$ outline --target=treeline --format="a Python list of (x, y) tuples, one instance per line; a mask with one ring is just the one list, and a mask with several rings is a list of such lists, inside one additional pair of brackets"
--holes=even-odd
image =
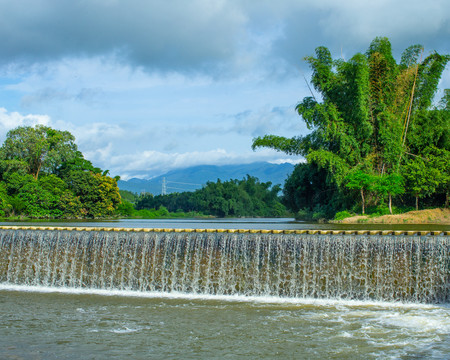
[[(184, 213), (210, 215), (220, 217), (278, 217), (286, 215), (286, 208), (282, 205), (278, 194), (281, 189), (278, 185), (272, 186), (271, 182), (262, 183), (255, 177), (248, 176), (241, 180), (236, 180), (209, 182), (201, 189), (191, 192), (174, 193), (154, 196), (150, 194), (139, 195), (135, 200), (135, 209), (145, 216), (145, 211), (166, 211), (177, 214)], [(132, 216), (139, 216), (139, 213), (132, 212), (132, 207), (124, 202), (120, 209), (125, 213)]]
[(365, 54), (358, 53), (348, 60), (332, 58), (330, 51), (324, 47), (317, 47), (315, 56), (305, 57), (312, 70), (311, 96), (305, 97), (295, 108), (311, 131), (308, 135), (289, 138), (272, 135), (268, 135), (254, 139), (253, 148), (268, 147), (287, 153), (304, 156), (307, 162), (297, 165), (292, 175), (287, 179), (284, 189), (284, 202), (289, 209), (305, 216), (313, 214), (317, 217), (333, 217), (335, 213), (345, 210), (365, 213), (367, 208), (384, 208), (393, 213), (393, 198), (397, 206), (418, 208), (422, 206), (449, 206), (450, 176), (450, 89), (445, 89), (443, 98), (437, 104), (434, 100), (440, 79), (450, 57), (435, 52), (424, 58), (422, 45), (413, 45), (404, 51), (398, 64), (393, 57), (389, 40), (385, 38), (375, 38)]
[(8, 132), (6, 139), (0, 150), (0, 217), (57, 218), (99, 218), (113, 215), (121, 201), (117, 184), (118, 178), (109, 177), (107, 172), (95, 167), (77, 149), (74, 136), (66, 131), (60, 131), (41, 125), (34, 127), (19, 127)]

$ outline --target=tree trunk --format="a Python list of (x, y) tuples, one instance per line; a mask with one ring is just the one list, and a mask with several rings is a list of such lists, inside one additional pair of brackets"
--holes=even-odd
[(38, 168), (37, 166), (36, 172), (37, 173), (33, 174), (34, 179), (37, 180), (39, 175), (40, 170), (42, 163), (39, 163)]
[(389, 211), (392, 216), (392, 197), (390, 193), (389, 194)]
[(449, 202), (450, 198), (449, 193), (447, 190), (446, 195), (445, 208), (449, 208)]
[(365, 212), (365, 204), (364, 191), (365, 190), (361, 189), (362, 206), (362, 213), (364, 216)]
[(418, 209), (419, 198), (417, 195), (416, 198), (416, 212)]

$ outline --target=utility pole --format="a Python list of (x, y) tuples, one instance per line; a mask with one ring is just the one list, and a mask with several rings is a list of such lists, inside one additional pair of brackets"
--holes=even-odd
[(162, 184), (162, 189), (161, 193), (162, 195), (166, 195), (167, 192), (166, 179), (167, 178), (163, 177)]

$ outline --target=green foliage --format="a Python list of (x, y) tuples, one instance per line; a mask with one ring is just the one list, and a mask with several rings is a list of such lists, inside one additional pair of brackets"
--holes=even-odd
[(271, 187), (271, 183), (260, 183), (255, 177), (247, 176), (247, 178), (240, 180), (231, 180), (223, 182), (219, 180), (216, 182), (208, 182), (205, 187), (194, 192), (173, 193), (171, 194), (154, 196), (150, 194), (141, 195), (136, 204), (136, 210), (161, 208), (162, 205), (172, 213), (183, 211), (188, 213), (190, 212), (206, 214), (222, 217), (230, 216), (234, 217), (251, 216), (272, 217), (283, 216), (286, 210), (278, 198), (279, 186), (275, 186)]
[(130, 217), (134, 215), (135, 214), (135, 210), (133, 204), (126, 200), (122, 200), (122, 201), (118, 206), (116, 210), (116, 214), (117, 214), (124, 217)]
[(402, 174), (406, 180), (408, 192), (416, 198), (416, 210), (418, 207), (418, 199), (429, 196), (438, 191), (444, 192), (448, 196), (450, 184), (450, 151), (430, 146), (423, 151), (422, 156), (417, 156), (408, 159), (406, 163), (402, 168)]
[[(392, 54), (391, 44), (387, 38), (374, 38), (365, 54), (356, 54), (349, 60), (333, 59), (329, 50), (324, 47), (318, 47), (314, 56), (305, 57), (312, 70), (311, 84), (320, 95), (305, 97), (295, 108), (311, 131), (310, 135), (287, 138), (271, 135), (267, 135), (254, 139), (252, 148), (267, 147), (290, 154), (303, 155), (310, 165), (314, 165), (326, 172), (322, 179), (323, 185), (314, 188), (323, 188), (331, 183), (336, 184), (334, 192), (347, 198), (353, 195), (345, 190), (356, 190), (360, 192), (363, 211), (366, 202), (382, 201), (388, 196), (390, 209), (392, 197), (401, 195), (405, 191), (416, 196), (434, 196), (445, 193), (448, 202), (448, 182), (444, 173), (427, 149), (432, 146), (442, 152), (450, 151), (450, 134), (449, 89), (444, 90), (445, 95), (437, 107), (433, 107), (433, 99), (443, 72), (449, 60), (450, 56), (433, 53), (422, 60), (422, 46), (414, 45), (405, 50), (398, 65)], [(295, 172), (286, 183), (285, 192), (295, 199), (294, 191), (298, 191), (305, 196), (305, 203), (310, 197), (303, 190), (311, 187), (306, 173), (300, 177)], [(287, 201), (288, 208), (294, 211), (301, 209), (295, 204), (303, 201)], [(303, 169), (313, 175), (315, 170), (310, 167)], [(425, 163), (410, 158), (428, 158)], [(421, 179), (433, 176), (433, 180)]]
[(70, 189), (80, 200), (83, 205), (85, 216), (94, 218), (112, 215), (121, 201), (119, 191), (117, 185), (117, 181), (111, 177), (105, 176), (100, 173), (86, 172), (88, 171), (70, 170), (65, 179)]
[(325, 220), (327, 216), (325, 211), (318, 211), (313, 213), (312, 218), (313, 221), (320, 221)]
[(255, 138), (253, 141), (252, 148), (255, 149), (259, 147), (268, 147), (278, 151), (284, 152), (291, 155), (295, 155), (302, 154), (302, 150), (301, 146), (304, 138), (296, 138), (288, 139), (284, 137), (271, 135), (265, 135), (267, 136)]
[(3, 145), (0, 149), (0, 155), (3, 161), (22, 161), (26, 166), (27, 172), (37, 179), (41, 170), (50, 173), (55, 173), (60, 166), (66, 161), (70, 160), (74, 157), (77, 150), (73, 135), (66, 131), (60, 131), (42, 125), (38, 125), (33, 128), (28, 126), (19, 127), (8, 132), (6, 139)]
[(0, 216), (2, 217), (10, 215), (13, 211), (13, 208), (10, 202), (10, 200), (8, 196), (6, 187), (4, 183), (0, 181)]
[(131, 216), (134, 218), (148, 219), (152, 219), (171, 218), (169, 219), (178, 218), (187, 218), (206, 217), (201, 213), (192, 211), (190, 212), (184, 212), (180, 209), (176, 212), (169, 212), (168, 209), (161, 205), (160, 208), (156, 210), (157, 209), (146, 209), (134, 210)]
[[(371, 206), (367, 208), (367, 215), (370, 217), (377, 217), (391, 214), (389, 207), (385, 204), (383, 203), (375, 206)], [(415, 208), (408, 206), (399, 206), (401, 207), (392, 206), (392, 214), (400, 214), (411, 211)]]
[(390, 212), (389, 207), (384, 204), (383, 204), (375, 206), (371, 207), (370, 206), (367, 210), (369, 217), (376, 217), (390, 214)]
[(24, 216), (34, 218), (68, 218), (101, 217), (113, 215), (121, 201), (117, 185), (117, 179), (113, 179), (84, 159), (82, 154), (76, 148), (73, 137), (69, 132), (56, 130), (39, 125), (34, 128), (30, 127), (20, 127), (9, 132), (6, 141), (0, 149), (0, 216)]
[[(320, 168), (315, 164), (301, 163), (296, 165), (293, 172), (286, 180), (284, 185), (282, 201), (285, 206), (293, 212), (298, 214), (295, 217), (303, 220), (311, 220), (313, 212), (324, 212), (327, 218), (332, 218), (336, 212), (345, 209), (352, 203), (353, 199), (340, 191), (336, 184), (328, 178), (327, 173), (324, 168)], [(306, 212), (302, 215), (297, 212)]]
[(90, 161), (85, 159), (84, 158), (82, 152), (76, 151), (71, 159), (64, 162), (59, 166), (57, 171), (57, 175), (63, 178), (67, 176), (71, 171), (90, 172), (97, 174), (103, 174), (105, 177), (107, 170), (104, 173), (100, 168), (94, 167)]
[(374, 189), (379, 193), (383, 195), (397, 195), (405, 193), (404, 184), (404, 180), (402, 176), (394, 173), (395, 174), (391, 174), (378, 177), (374, 185)]
[(126, 201), (132, 204), (135, 204), (138, 198), (138, 196), (137, 194), (127, 190), (119, 190), (119, 193), (123, 202)]
[(345, 186), (350, 189), (365, 190), (371, 190), (373, 187), (374, 180), (374, 176), (371, 175), (366, 173), (361, 170), (356, 170), (356, 171), (349, 173), (345, 178), (346, 182)]
[(352, 214), (346, 210), (338, 212), (337, 212), (334, 217), (334, 220), (339, 221), (352, 216), (354, 215)]
[(312, 220), (312, 212), (309, 211), (305, 209), (302, 209), (295, 213), (295, 219), (297, 220), (304, 221), (308, 221)]
[(359, 191), (361, 196), (362, 208), (362, 213), (365, 214), (365, 209), (366, 199), (365, 194), (370, 191), (374, 188), (374, 183), (375, 179), (373, 175), (365, 173), (365, 172), (359, 169), (355, 169), (355, 170), (347, 174), (345, 178), (345, 186), (350, 189), (355, 189)]
[(392, 207), (392, 197), (401, 194), (405, 193), (404, 183), (404, 179), (401, 175), (394, 173), (387, 175), (383, 175), (377, 178), (374, 187), (375, 191), (385, 196), (387, 195), (389, 199), (389, 210), (390, 214), (393, 214)]

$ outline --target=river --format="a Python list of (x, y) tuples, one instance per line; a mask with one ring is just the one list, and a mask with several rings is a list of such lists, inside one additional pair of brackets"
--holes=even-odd
[(292, 230), (317, 229), (320, 230), (335, 229), (350, 230), (370, 230), (374, 229), (387, 230), (427, 230), (450, 231), (450, 225), (434, 224), (334, 224), (300, 221), (296, 221), (292, 218), (216, 218), (214, 219), (128, 219), (106, 220), (99, 221), (95, 220), (74, 220), (62, 222), (58, 220), (40, 220), (26, 221), (0, 222), (0, 226), (9, 225), (38, 226), (65, 226), (88, 227), (146, 228), (209, 229), (247, 229)]
[[(1, 282), (0, 287), (0, 358), (9, 359), (172, 359), (277, 359), (441, 359), (450, 358), (450, 304), (431, 304), (350, 300), (228, 295), (207, 295), (195, 293), (130, 291), (112, 288), (94, 289), (24, 285)], [(296, 223), (289, 219), (242, 219), (237, 221), (225, 220), (202, 221), (192, 220), (123, 220), (116, 222), (83, 222), (75, 225), (102, 227), (199, 228), (304, 229), (314, 225), (322, 229), (329, 225)], [(45, 225), (69, 225), (50, 222), (40, 222)]]

